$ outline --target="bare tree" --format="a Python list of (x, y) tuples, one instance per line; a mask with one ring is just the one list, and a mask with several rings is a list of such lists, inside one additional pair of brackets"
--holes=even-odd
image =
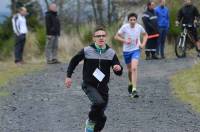
[(46, 7), (48, 10), (49, 6), (48, 0), (45, 0)]
[(97, 0), (96, 3), (97, 5), (98, 17), (99, 15), (98, 19), (97, 24), (101, 24), (101, 26), (104, 22), (103, 17), (103, 0)]
[(112, 20), (110, 21), (112, 21), (115, 20), (113, 21), (117, 20), (118, 22), (118, 16), (117, 9), (116, 5), (114, 1), (111, 1), (111, 5), (112, 9), (111, 12), (111, 16)]
[(79, 36), (80, 36), (79, 26), (80, 24), (80, 13), (81, 5), (80, 0), (77, 0), (77, 9), (76, 22), (76, 29)]
[(97, 17), (97, 13), (95, 4), (95, 0), (91, 0), (92, 8), (93, 8), (93, 12), (95, 20), (96, 23), (98, 21)]
[(60, 0), (55, 2), (58, 2), (56, 3), (58, 7), (59, 17), (62, 23), (63, 21), (64, 23), (64, 8), (63, 10), (64, 6), (66, 0)]
[(15, 14), (16, 12), (16, 8), (17, 0), (11, 0), (11, 10), (12, 14)]
[(107, 15), (108, 23), (110, 26), (111, 22), (111, 0), (107, 0)]

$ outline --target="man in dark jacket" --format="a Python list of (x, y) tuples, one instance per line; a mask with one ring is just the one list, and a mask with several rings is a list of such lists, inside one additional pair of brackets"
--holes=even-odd
[(191, 25), (192, 27), (187, 29), (190, 31), (191, 31), (191, 33), (196, 42), (196, 44), (199, 50), (198, 51), (198, 55), (196, 56), (200, 57), (200, 40), (198, 38), (197, 30), (195, 26), (196, 23), (200, 16), (198, 9), (193, 5), (191, 0), (185, 0), (185, 4), (178, 12), (178, 14), (176, 24), (178, 26), (180, 22), (183, 24)]
[(152, 59), (158, 59), (158, 57), (156, 55), (156, 51), (158, 44), (157, 45), (157, 40), (159, 36), (158, 26), (157, 21), (157, 17), (155, 13), (154, 8), (155, 3), (153, 1), (149, 1), (147, 4), (147, 9), (143, 14), (142, 20), (144, 24), (145, 29), (148, 34), (148, 38), (145, 51), (146, 55), (146, 58), (147, 60)]
[(57, 8), (56, 4), (52, 3), (49, 7), (49, 11), (47, 12), (46, 13), (46, 18), (45, 16), (46, 22), (46, 27), (47, 41), (45, 49), (45, 52), (47, 63), (48, 64), (60, 63), (59, 62), (57, 58), (58, 42), (58, 38), (60, 35), (60, 23), (59, 19), (57, 15)]
[(109, 47), (106, 43), (106, 33), (104, 28), (99, 27), (95, 31), (93, 35), (93, 37), (94, 43), (84, 48), (77, 54), (72, 58), (69, 64), (67, 72), (67, 76), (65, 82), (65, 83), (68, 88), (71, 86), (72, 82), (71, 76), (75, 68), (79, 63), (80, 61), (84, 60), (83, 71), (83, 81), (82, 88), (84, 92), (85, 92), (92, 104), (91, 109), (89, 113), (89, 118), (86, 122), (85, 132), (100, 132), (103, 128), (105, 124), (106, 120), (106, 117), (104, 113), (105, 110), (108, 102), (108, 93), (109, 89), (107, 84), (108, 84), (110, 77), (110, 68), (112, 67), (113, 70), (116, 75), (121, 75), (122, 73), (122, 68), (114, 50)]

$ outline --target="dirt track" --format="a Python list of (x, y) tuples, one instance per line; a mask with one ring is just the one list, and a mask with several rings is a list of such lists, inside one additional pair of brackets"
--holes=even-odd
[[(63, 65), (52, 65), (47, 67), (44, 71), (18, 78), (15, 82), (12, 82), (4, 88), (12, 95), (7, 97), (0, 97), (0, 132), (84, 132), (84, 125), (90, 103), (82, 91), (80, 86), (81, 82), (81, 75), (82, 65), (78, 66), (73, 77), (73, 85), (71, 89), (66, 89), (64, 86), (64, 81), (66, 65), (62, 64)], [(172, 96), (168, 78), (172, 74), (178, 70), (190, 67), (194, 62), (195, 60), (191, 58), (177, 60), (176, 59), (153, 61), (141, 61), (139, 68), (139, 82), (138, 87), (140, 98), (132, 100), (127, 94), (127, 78), (126, 69), (122, 77), (111, 76), (111, 80), (109, 85), (110, 89), (110, 98), (108, 107), (106, 111), (108, 118), (107, 123), (103, 132), (200, 132), (200, 116), (191, 110), (190, 106), (182, 103)]]

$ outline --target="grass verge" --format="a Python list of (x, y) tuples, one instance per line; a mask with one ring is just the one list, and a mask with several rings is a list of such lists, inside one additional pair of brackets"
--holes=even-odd
[(5, 89), (1, 86), (4, 86), (10, 81), (16, 78), (17, 77), (24, 75), (28, 73), (38, 71), (42, 69), (43, 69), (44, 65), (42, 64), (32, 64), (30, 63), (20, 66), (15, 65), (13, 62), (0, 62), (0, 97), (3, 96), (8, 96), (9, 94), (6, 89)]
[(199, 103), (200, 97), (200, 87), (199, 89), (200, 83), (200, 64), (196, 64), (198, 65), (193, 66), (193, 68), (181, 71), (180, 71), (176, 74), (171, 77), (171, 85), (173, 89), (173, 94), (178, 98), (182, 100), (182, 101), (187, 103), (190, 104), (195, 111), (200, 112), (200, 101)]

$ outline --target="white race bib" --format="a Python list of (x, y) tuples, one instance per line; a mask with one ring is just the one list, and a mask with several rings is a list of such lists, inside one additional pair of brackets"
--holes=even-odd
[(96, 69), (93, 74), (93, 75), (97, 80), (101, 82), (105, 76), (105, 74), (101, 72), (97, 67)]

